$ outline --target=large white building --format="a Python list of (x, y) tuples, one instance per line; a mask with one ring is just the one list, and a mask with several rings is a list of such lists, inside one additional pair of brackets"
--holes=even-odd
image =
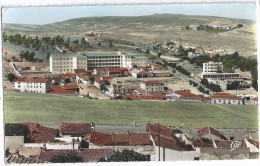
[(223, 68), (223, 63), (221, 62), (209, 62), (207, 63), (203, 63), (203, 74), (206, 73), (215, 73), (222, 72)]
[(148, 65), (148, 61), (147, 57), (140, 56), (133, 54), (129, 53), (115, 52), (87, 52), (83, 53), (76, 53), (78, 54), (69, 53), (56, 55), (52, 55), (50, 58), (50, 70), (53, 74), (64, 73), (70, 73), (75, 69), (79, 69), (92, 70), (95, 68), (113, 68), (126, 67), (131, 68), (135, 66), (142, 67), (144, 67)]
[(20, 90), (22, 92), (29, 92), (44, 93), (48, 93), (46, 92), (50, 91), (51, 85), (51, 81), (48, 79), (34, 79), (24, 78), (20, 78), (15, 80), (15, 89)]

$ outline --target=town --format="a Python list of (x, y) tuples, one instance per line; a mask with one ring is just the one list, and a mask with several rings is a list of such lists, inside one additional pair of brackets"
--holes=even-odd
[[(258, 81), (257, 58), (249, 51), (256, 50), (239, 44), (246, 42), (250, 43), (255, 34), (250, 31), (251, 22), (240, 19), (235, 20), (224, 18), (162, 14), (155, 14), (141, 17), (109, 17), (110, 21), (115, 18), (117, 27), (113, 27), (113, 22), (102, 22), (109, 18), (103, 17), (79, 18), (43, 25), (4, 24), (2, 32), (3, 48), (4, 129), (5, 147), (5, 163), (11, 164), (58, 163), (86, 163), (109, 162), (148, 161), (175, 161), (259, 159), (258, 94)], [(152, 31), (144, 32), (144, 25), (161, 31), (162, 39), (152, 37)], [(231, 35), (230, 40), (237, 41), (236, 36), (242, 40), (226, 46), (225, 35)], [(180, 33), (178, 37), (164, 37), (166, 31)], [(154, 18), (165, 18), (166, 23), (153, 24)], [(176, 25), (168, 25), (169, 19), (176, 20)], [(142, 32), (148, 37), (147, 42), (143, 42)], [(219, 39), (223, 39), (223, 43), (214, 42)], [(125, 23), (125, 18), (134, 22)], [(207, 44), (193, 44), (202, 41)], [(185, 34), (191, 35), (190, 41)], [(85, 30), (79, 32), (80, 27)], [(117, 33), (124, 36), (117, 37)], [(132, 28), (136, 30), (127, 31)]]

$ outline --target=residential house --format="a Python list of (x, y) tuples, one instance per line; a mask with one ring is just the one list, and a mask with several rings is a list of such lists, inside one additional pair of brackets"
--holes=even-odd
[(89, 136), (88, 135), (89, 149), (112, 148), (115, 148), (116, 150), (131, 149), (146, 155), (150, 155), (154, 154), (154, 148), (152, 144), (151, 137), (149, 132), (136, 133), (130, 132), (117, 134), (113, 134), (111, 135), (103, 133), (92, 131), (91, 132)]
[(202, 102), (200, 101), (209, 102), (212, 100), (210, 99), (212, 98), (198, 95), (196, 95), (187, 91), (182, 90), (178, 90), (174, 92), (176, 94), (180, 96), (179, 99), (183, 101), (197, 101)]
[(81, 158), (83, 161), (84, 162), (97, 162), (99, 159), (107, 157), (112, 155), (116, 151), (112, 148), (108, 149), (88, 149), (74, 150), (70, 149), (64, 150), (55, 150), (57, 149), (50, 150), (42, 149), (37, 159), (44, 161), (51, 162), (51, 159), (56, 156), (63, 155), (61, 156), (66, 156), (70, 154), (72, 154), (76, 156)]
[(48, 93), (53, 94), (68, 95), (74, 95), (78, 94), (79, 90), (79, 85), (73, 84), (69, 85), (60, 85), (51, 87), (51, 91)]
[(84, 69), (75, 69), (73, 70), (76, 75), (79, 75), (87, 73), (86, 72), (86, 70)]
[(226, 104), (239, 105), (243, 105), (244, 103), (244, 99), (240, 97), (227, 93), (215, 93), (212, 97), (211, 103), (216, 104)]
[(61, 137), (80, 137), (82, 135), (88, 134), (93, 130), (95, 130), (95, 126), (93, 122), (91, 123), (67, 123), (61, 122), (59, 128), (59, 132)]
[(167, 127), (157, 124), (147, 123), (146, 126), (146, 130), (151, 133), (152, 139), (153, 144), (155, 148), (155, 154), (151, 156), (151, 161), (167, 161), (188, 160), (195, 160), (199, 159), (200, 155), (200, 151), (194, 149), (192, 145), (188, 144), (185, 144), (185, 142), (181, 140), (173, 134), (173, 130)]
[(201, 128), (197, 131), (199, 138), (203, 137), (206, 138), (213, 140), (218, 140), (222, 139), (227, 140), (227, 138), (217, 130), (209, 126), (206, 126)]
[(95, 68), (92, 73), (94, 75), (102, 75), (107, 76), (108, 74), (108, 69), (106, 68)]
[(16, 89), (22, 92), (29, 92), (44, 93), (48, 93), (46, 92), (50, 91), (51, 82), (50, 79), (39, 79), (23, 78), (19, 78), (14, 81), (15, 83), (15, 89)]
[(257, 97), (253, 97), (251, 100), (251, 105), (258, 105), (258, 95)]
[(140, 83), (140, 88), (144, 90), (145, 90), (146, 93), (155, 92), (164, 92), (164, 83), (163, 83), (160, 81), (154, 80), (150, 80), (152, 81), (144, 81)]
[(108, 70), (108, 75), (111, 76), (117, 77), (128, 76), (130, 73), (127, 68), (110, 68), (106, 69)]

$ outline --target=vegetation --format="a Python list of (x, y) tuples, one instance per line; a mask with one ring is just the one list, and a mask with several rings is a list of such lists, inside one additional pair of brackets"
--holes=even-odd
[(11, 82), (12, 82), (17, 78), (14, 74), (10, 73), (7, 75), (7, 79)]
[(9, 123), (5, 124), (5, 136), (24, 136), (28, 131), (27, 127), (21, 124), (15, 123)]
[(199, 84), (191, 80), (189, 80), (189, 84), (194, 86), (195, 87), (199, 86), (197, 85)]
[(121, 151), (118, 150), (112, 155), (107, 158), (103, 158), (98, 161), (100, 162), (120, 162), (137, 161), (149, 161), (149, 158), (147, 156), (137, 152), (131, 149), (125, 149)]
[(173, 133), (176, 134), (182, 134), (183, 132), (181, 130), (177, 129), (173, 129)]
[(203, 137), (201, 137), (200, 140), (206, 143), (212, 144), (213, 143), (212, 139), (207, 138)]
[(215, 92), (220, 92), (221, 90), (221, 89), (220, 85), (212, 84), (214, 83), (209, 83), (207, 79), (202, 79), (200, 83), (205, 86), (207, 86), (205, 87)]
[(167, 102), (124, 100), (93, 100), (85, 98), (81, 98), (72, 96), (59, 96), (48, 94), (12, 92), (10, 91), (4, 93), (4, 111), (5, 123), (34, 122), (47, 125), (59, 124), (61, 122), (72, 122), (87, 123), (93, 121), (97, 124), (126, 125), (132, 125), (133, 121), (141, 125), (145, 125), (147, 121), (159, 123), (168, 126), (182, 126), (182, 122), (186, 126), (192, 125), (192, 127), (196, 127), (211, 126), (217, 128), (258, 128), (258, 111), (256, 106), (244, 106), (217, 104), (193, 103)]
[(227, 85), (227, 90), (235, 90), (239, 88), (239, 82), (235, 81), (233, 82), (232, 83)]
[(37, 59), (34, 58), (35, 54), (35, 52), (31, 52), (27, 51), (26, 52), (22, 51), (19, 55), (21, 60), (25, 59), (26, 60), (30, 62), (35, 62)]
[(148, 59), (151, 60), (155, 60), (161, 58), (159, 56), (155, 56), (152, 55), (148, 56)]
[(62, 155), (63, 154), (55, 156), (49, 161), (52, 163), (72, 163), (83, 162), (82, 158), (75, 155), (76, 154), (72, 154)]
[(189, 76), (192, 74), (185, 69), (180, 66), (177, 66), (176, 69), (177, 70), (183, 74)]

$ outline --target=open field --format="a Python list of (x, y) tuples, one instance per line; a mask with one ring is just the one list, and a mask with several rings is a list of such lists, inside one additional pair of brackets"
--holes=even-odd
[(50, 125), (58, 124), (61, 122), (89, 122), (93, 121), (97, 124), (124, 125), (131, 125), (135, 120), (137, 125), (145, 125), (146, 121), (154, 122), (158, 122), (164, 125), (171, 126), (181, 126), (183, 121), (184, 126), (200, 127), (208, 125), (218, 128), (251, 128), (258, 129), (258, 114), (257, 107), (253, 106), (218, 105), (197, 103), (186, 103), (150, 101), (109, 100), (100, 100), (81, 98), (69, 96), (58, 96), (46, 94), (11, 92), (4, 92), (4, 109), (5, 121), (6, 123), (17, 122), (37, 122), (41, 124)]

